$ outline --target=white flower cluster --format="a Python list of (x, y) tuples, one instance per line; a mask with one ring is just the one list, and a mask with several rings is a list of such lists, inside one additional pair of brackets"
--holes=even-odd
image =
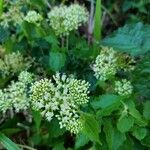
[(33, 10), (31, 11), (29, 11), (25, 17), (24, 20), (30, 23), (33, 23), (38, 25), (40, 22), (40, 20), (41, 22), (43, 18), (42, 17), (40, 14)]
[(89, 99), (88, 94), (89, 83), (86, 82), (81, 80), (74, 79), (73, 76), (68, 77), (64, 74), (61, 76), (58, 72), (53, 78), (55, 82), (54, 83), (50, 80), (46, 79), (39, 80), (41, 81), (36, 81), (31, 87), (31, 100), (35, 109), (39, 110), (44, 117), (49, 121), (51, 121), (54, 116), (58, 118), (59, 122), (61, 128), (65, 127), (65, 128), (73, 133), (77, 133), (81, 130), (82, 126), (80, 121), (79, 108), (81, 104), (83, 104), (87, 103)]
[(14, 27), (15, 26), (22, 23), (24, 16), (24, 15), (21, 11), (21, 7), (19, 3), (14, 3), (12, 2), (9, 7), (8, 11), (2, 13), (2, 15), (0, 17), (0, 25), (1, 25), (6, 28), (7, 27), (9, 27), (10, 23), (13, 23)]
[(24, 58), (19, 52), (15, 53), (14, 52), (9, 54), (4, 55), (4, 57), (2, 58), (0, 58), (0, 73), (2, 77), (5, 77), (11, 74), (14, 74), (20, 72), (25, 69), (28, 69), (31, 65), (32, 61), (30, 60), (27, 59), (29, 58)]
[(126, 96), (131, 95), (133, 90), (133, 86), (132, 86), (130, 81), (128, 81), (125, 79), (121, 80), (123, 81), (116, 81), (115, 84), (115, 89), (116, 93), (117, 93), (122, 96)]
[(85, 7), (81, 6), (77, 4), (73, 4), (68, 7), (66, 6), (57, 6), (52, 9), (48, 14), (49, 22), (50, 20), (50, 25), (54, 31), (55, 31), (56, 35), (61, 36), (69, 35), (69, 32), (75, 30), (77, 30), (79, 26), (80, 26), (88, 21), (88, 13)]
[(102, 49), (100, 53), (97, 57), (95, 63), (92, 67), (92, 68), (94, 72), (95, 77), (100, 80), (104, 81), (108, 79), (112, 76), (116, 74), (117, 70), (117, 59), (116, 52), (111, 48), (106, 47), (102, 47)]
[(18, 81), (16, 82), (12, 81), (11, 83), (6, 89), (0, 90), (0, 111), (4, 113), (9, 109), (14, 110), (16, 113), (21, 111), (26, 110), (29, 108), (30, 104), (30, 100), (28, 96), (28, 83), (29, 85), (32, 81), (33, 83), (33, 75), (30, 73), (26, 71), (22, 71), (24, 72), (21, 72), (18, 78)]

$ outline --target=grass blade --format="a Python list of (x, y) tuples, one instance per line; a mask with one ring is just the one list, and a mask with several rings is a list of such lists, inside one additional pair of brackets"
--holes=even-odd
[(102, 26), (101, 28), (102, 24), (101, 21), (102, 23), (101, 10), (101, 0), (97, 0), (96, 3), (96, 7), (94, 19), (94, 39), (98, 41), (101, 40), (101, 34)]
[(0, 17), (2, 15), (3, 11), (3, 0), (0, 0)]
[(21, 150), (18, 146), (7, 137), (2, 133), (0, 133), (0, 141), (3, 146), (8, 150)]

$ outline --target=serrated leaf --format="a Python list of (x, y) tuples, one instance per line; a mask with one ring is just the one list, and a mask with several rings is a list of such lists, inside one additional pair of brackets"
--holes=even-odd
[(135, 56), (139, 55), (144, 54), (149, 51), (150, 51), (150, 25), (144, 25), (140, 22), (136, 24), (125, 25), (125, 26), (120, 28), (115, 32), (111, 35), (113, 36), (106, 37), (102, 42), (102, 45), (113, 47), (115, 49), (119, 51), (126, 52), (130, 54)]
[(147, 129), (145, 128), (134, 127), (132, 130), (132, 135), (136, 137), (138, 140), (142, 140), (146, 135), (147, 133)]
[(144, 105), (143, 114), (146, 119), (150, 120), (150, 101), (148, 101), (144, 103)]
[(117, 123), (117, 127), (119, 131), (123, 133), (129, 131), (133, 125), (134, 123), (134, 118), (130, 116), (126, 116), (124, 117), (119, 119)]
[(112, 127), (111, 120), (105, 120), (104, 125), (104, 130), (106, 138), (106, 140), (108, 145), (108, 149), (111, 150), (117, 150), (123, 143), (126, 139), (126, 138), (125, 134), (120, 132), (115, 128), (113, 126)]
[(121, 102), (121, 97), (116, 95), (110, 94), (105, 94), (107, 95), (103, 95), (97, 98), (91, 102), (92, 107), (97, 110), (100, 109), (97, 113), (97, 115), (104, 115), (102, 116), (110, 115), (112, 111), (117, 110), (121, 103), (120, 100)]
[(142, 144), (143, 145), (149, 147), (150, 147), (150, 134), (148, 134), (144, 139), (143, 138), (141, 142)]
[(0, 141), (4, 147), (8, 150), (21, 150), (17, 145), (4, 135), (5, 134), (0, 133)]
[(61, 68), (64, 67), (66, 59), (66, 55), (64, 53), (56, 52), (50, 52), (49, 61), (49, 65), (51, 69), (51, 70), (56, 71), (60, 71)]
[(79, 149), (81, 147), (85, 145), (89, 142), (89, 138), (88, 138), (83, 134), (81, 133), (77, 135), (75, 143), (75, 149)]
[(116, 102), (120, 101), (120, 97), (116, 95), (110, 94), (105, 94), (107, 95), (103, 95), (99, 97), (99, 98), (94, 101), (91, 102), (92, 107), (95, 109), (96, 109), (103, 108), (101, 109), (106, 108), (114, 104), (114, 103), (118, 103)]
[(62, 129), (60, 128), (58, 120), (54, 118), (51, 122), (47, 122), (46, 126), (47, 126), (49, 132), (49, 136), (52, 138), (56, 138), (64, 134), (66, 130), (64, 128)]
[(95, 119), (94, 115), (85, 113), (83, 113), (81, 117), (81, 119), (83, 123), (83, 128), (82, 133), (86, 135), (84, 136), (87, 136), (91, 141), (98, 142), (100, 145), (101, 143), (99, 137), (100, 127), (100, 123), (97, 123), (99, 122)]
[(133, 118), (134, 116), (135, 122), (135, 123), (139, 125), (140, 126), (146, 126), (147, 124), (147, 122), (136, 108), (134, 102), (132, 100), (126, 101), (127, 107), (128, 105), (129, 113)]

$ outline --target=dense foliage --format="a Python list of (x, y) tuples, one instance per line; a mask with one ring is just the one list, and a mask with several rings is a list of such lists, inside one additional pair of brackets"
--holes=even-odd
[(50, 1), (46, 0), (0, 0), (0, 141), (3, 147), (9, 150), (21, 150), (19, 149), (40, 150), (82, 150), (132, 150), (136, 149), (144, 150), (150, 148), (150, 63), (150, 14), (148, 6), (150, 2), (145, 0), (133, 1), (125, 0), (124, 2), (111, 0), (107, 1), (96, 0), (78, 1), (72, 1), (64, 0), (60, 1), (54, 0)]

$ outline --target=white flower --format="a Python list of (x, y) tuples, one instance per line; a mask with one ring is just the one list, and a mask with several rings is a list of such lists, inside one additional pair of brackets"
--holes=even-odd
[(41, 22), (43, 18), (42, 17), (40, 14), (33, 10), (31, 11), (29, 11), (25, 17), (24, 20), (30, 23), (32, 23), (39, 24), (40, 20)]
[(77, 134), (82, 128), (82, 123), (81, 125), (79, 118), (80, 120), (80, 116), (78, 112), (78, 107), (73, 104), (69, 102), (63, 102), (65, 103), (61, 104), (59, 114), (55, 116), (58, 118), (60, 126), (60, 128), (64, 128), (64, 127), (71, 132)]
[(122, 96), (126, 96), (131, 95), (133, 90), (133, 86), (132, 86), (130, 81), (128, 81), (125, 79), (121, 80), (123, 81), (116, 81), (115, 84), (115, 89), (116, 93), (117, 93)]
[(16, 2), (12, 2), (9, 7), (7, 11), (2, 13), (1, 17), (0, 18), (0, 25), (4, 27), (5, 28), (9, 27), (10, 26), (15, 25), (13, 26), (20, 25), (22, 23), (24, 16), (23, 12), (21, 12), (21, 10), (22, 6), (19, 4), (14, 3)]
[(14, 53), (15, 52), (8, 54), (4, 55), (4, 58), (0, 58), (0, 72), (2, 77), (4, 78), (9, 75), (15, 75), (13, 74), (18, 73), (25, 69), (28, 69), (31, 65), (32, 62), (29, 60), (25, 58), (18, 52)]
[(79, 112), (79, 106), (88, 102), (89, 99), (88, 94), (89, 83), (83, 80), (79, 80), (75, 79), (71, 76), (67, 77), (65, 74), (61, 75), (58, 72), (57, 74), (53, 76), (53, 78), (55, 82), (54, 83), (50, 80), (46, 79), (43, 79), (34, 83), (33, 84), (31, 88), (31, 99), (33, 107), (41, 112), (42, 116), (43, 116), (49, 121), (51, 121), (54, 116), (58, 118), (60, 126), (60, 128), (65, 128), (71, 132), (74, 133), (78, 133), (81, 129), (80, 117)]
[(115, 75), (117, 71), (117, 60), (116, 53), (112, 48), (104, 47), (103, 47), (100, 53), (97, 57), (93, 66), (92, 67), (92, 68), (94, 72), (94, 74), (97, 79), (105, 81), (106, 80)]
[[(54, 84), (50, 81), (52, 80), (49, 80), (45, 78), (46, 79), (41, 79), (40, 81), (36, 81), (33, 85), (32, 83), (31, 90), (31, 94), (30, 96), (33, 108), (39, 111), (41, 111), (41, 114), (49, 121), (51, 120), (53, 115), (52, 115), (54, 110), (58, 108), (58, 102), (57, 104), (54, 98), (53, 98), (55, 94), (55, 89)], [(52, 104), (54, 105), (49, 105)]]
[(11, 109), (15, 111), (16, 112), (20, 112), (20, 111), (29, 109), (30, 105), (30, 100), (28, 96), (28, 83), (30, 83), (34, 80), (32, 79), (31, 78), (32, 74), (29, 73), (25, 71), (20, 73), (21, 76), (25, 76), (23, 75), (24, 73), (26, 78), (20, 78), (23, 80), (19, 80), (15, 82), (13, 80), (11, 83), (6, 89), (2, 90), (0, 90), (0, 111), (5, 112), (9, 109)]
[(85, 7), (81, 6), (77, 4), (73, 4), (68, 7), (62, 5), (58, 7), (59, 6), (54, 7), (48, 14), (49, 22), (50, 20), (50, 25), (55, 32), (58, 36), (68, 35), (70, 31), (76, 30), (80, 26), (88, 21), (88, 13)]

